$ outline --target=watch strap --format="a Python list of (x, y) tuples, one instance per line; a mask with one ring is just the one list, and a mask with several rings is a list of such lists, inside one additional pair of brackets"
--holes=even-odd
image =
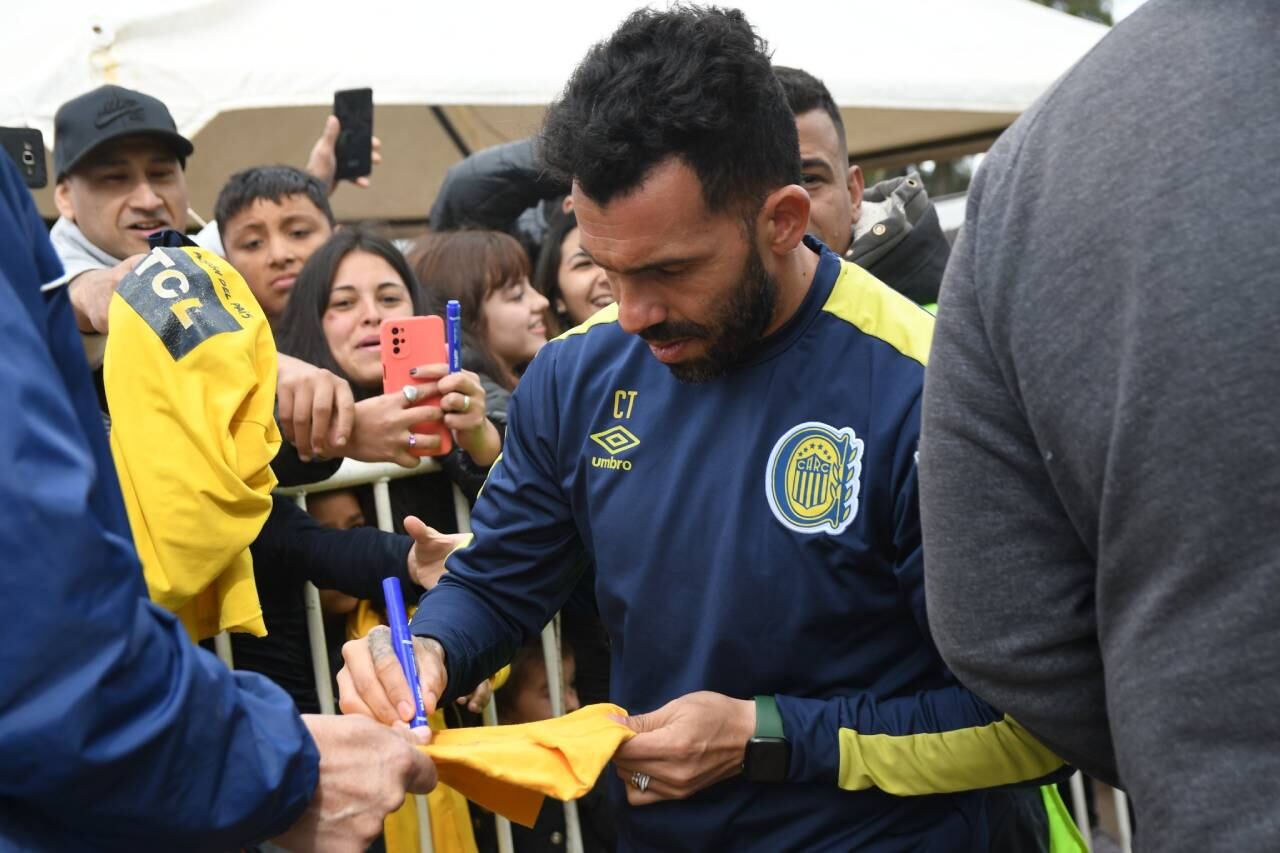
[(759, 695), (754, 697), (756, 714), (756, 721), (754, 737), (759, 738), (768, 738), (785, 739), (785, 735), (782, 717), (778, 709), (775, 697), (770, 695)]

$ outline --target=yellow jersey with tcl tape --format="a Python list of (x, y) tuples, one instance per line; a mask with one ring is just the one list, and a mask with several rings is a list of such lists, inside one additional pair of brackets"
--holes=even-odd
[(196, 247), (154, 249), (121, 283), (109, 309), (110, 333), (105, 354), (104, 377), (112, 419), (111, 448), (150, 596), (158, 604), (177, 614), (195, 641), (226, 630), (266, 635), (248, 545), (256, 538), (269, 513), (276, 479), (269, 466), (282, 441), (275, 421), (276, 350), (267, 320), (241, 276), (223, 259)]

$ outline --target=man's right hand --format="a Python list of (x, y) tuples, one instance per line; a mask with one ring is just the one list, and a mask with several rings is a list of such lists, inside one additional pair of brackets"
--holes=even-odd
[(146, 254), (136, 254), (110, 268), (84, 271), (71, 280), (68, 285), (68, 296), (79, 328), (82, 333), (107, 334), (110, 300), (122, 279), (144, 258)]
[(412, 744), (428, 742), (426, 737), (410, 733), (403, 725), (394, 730), (360, 717), (303, 715), (302, 719), (312, 735), (320, 754), (319, 777), (311, 802), (302, 816), (276, 843), (292, 851), (328, 851), (360, 853), (382, 832), (384, 818), (403, 804), (406, 793), (426, 794), (436, 786), (436, 770), (430, 759)]
[[(392, 647), (390, 628), (378, 625), (364, 638), (347, 642), (342, 649), (345, 664), (337, 676), (340, 697), (339, 706), (344, 714), (367, 716), (388, 725), (411, 720), (414, 715), (414, 699)], [(446, 687), (447, 677), (444, 648), (434, 639), (414, 636), (415, 655), (424, 705), (428, 714), (433, 712)]]

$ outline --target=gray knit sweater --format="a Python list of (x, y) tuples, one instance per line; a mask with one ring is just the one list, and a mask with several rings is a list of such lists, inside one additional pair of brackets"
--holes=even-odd
[(947, 270), (926, 387), (920, 464), (928, 610), (937, 645), (960, 679), (1088, 773), (1127, 785), (1136, 809), (1138, 846), (1143, 851), (1280, 850), (1280, 295), (1280, 4), (1266, 0), (1154, 0), (1115, 29), (1005, 134), (985, 160), (971, 190), (967, 222)]

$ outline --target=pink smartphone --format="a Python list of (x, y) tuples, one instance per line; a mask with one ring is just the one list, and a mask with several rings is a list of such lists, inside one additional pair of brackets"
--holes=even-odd
[[(421, 384), (407, 372), (412, 368), (428, 364), (448, 363), (448, 355), (443, 319), (437, 315), (386, 319), (380, 325), (380, 357), (383, 370), (384, 393), (399, 392), (404, 386)], [(418, 456), (442, 456), (452, 450), (452, 434), (442, 421), (418, 423), (411, 428), (414, 433), (440, 436), (440, 448), (434, 450), (415, 448), (410, 452)], [(414, 406), (429, 405), (440, 407), (442, 396), (436, 395), (413, 402)]]

